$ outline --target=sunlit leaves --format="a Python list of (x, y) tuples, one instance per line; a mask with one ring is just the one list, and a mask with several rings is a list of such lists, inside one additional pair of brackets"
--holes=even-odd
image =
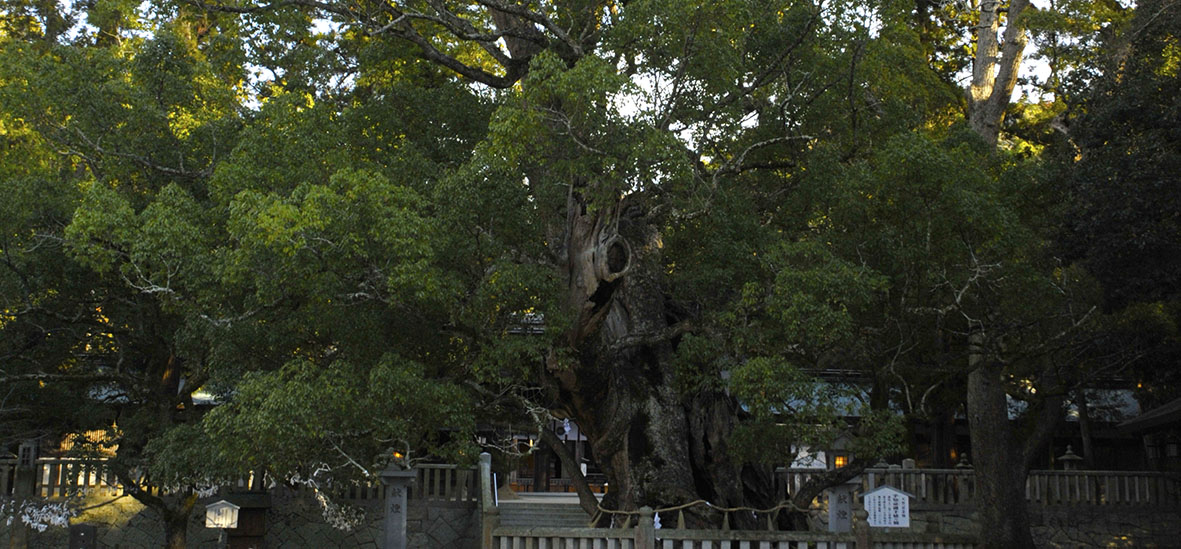
[[(273, 298), (298, 287), (322, 300), (345, 299), (350, 295), (378, 300), (431, 299), (433, 278), (426, 263), (430, 229), (418, 212), (422, 203), (413, 191), (393, 185), (380, 176), (367, 172), (342, 171), (333, 175), (326, 185), (302, 184), (289, 197), (245, 191), (230, 205), (229, 236), (239, 244), (236, 261), (251, 271), (260, 290)], [(362, 278), (355, 287), (347, 281), (355, 275)], [(230, 273), (239, 269), (229, 265)]]
[(816, 242), (785, 244), (772, 251), (767, 260), (769, 270), (777, 273), (765, 303), (769, 316), (775, 320), (782, 336), (788, 340), (819, 348), (824, 348), (852, 335), (853, 327), (852, 314), (869, 304), (885, 284), (885, 278), (866, 267), (836, 257), (831, 250)]
[(100, 272), (108, 271), (114, 267), (121, 258), (118, 248), (130, 244), (134, 225), (135, 212), (129, 203), (113, 190), (104, 185), (91, 185), (83, 203), (66, 233), (71, 239), (78, 258), (85, 264)]
[(466, 450), (467, 435), (473, 427), (463, 391), (455, 385), (436, 382), (424, 377), (423, 366), (389, 354), (376, 364), (363, 366), (339, 360), (323, 366), (306, 361), (291, 361), (279, 371), (249, 375), (239, 386), (232, 401), (212, 411), (204, 426), (217, 442), (220, 458), (244, 468), (264, 464), (276, 471), (309, 473), (322, 463), (339, 468), (337, 477), (363, 476), (360, 467), (373, 467), (373, 460), (390, 461), (393, 451), (415, 450), (411, 457), (424, 457), (433, 453), (447, 455), (450, 459), (463, 460), (459, 452)]
[[(619, 195), (684, 178), (688, 172), (681, 144), (673, 137), (643, 122), (626, 119), (620, 111), (619, 97), (635, 93), (631, 82), (605, 60), (588, 56), (569, 69), (556, 56), (542, 54), (535, 59), (521, 95), (503, 106), (494, 117), (489, 138), (478, 150), (477, 161), (494, 166), (509, 164), (522, 172), (544, 174), (548, 181), (529, 181), (542, 205), (564, 203), (565, 193), (559, 181), (583, 180), (596, 192), (598, 203), (608, 204)], [(545, 166), (543, 170), (536, 169), (540, 162)]]

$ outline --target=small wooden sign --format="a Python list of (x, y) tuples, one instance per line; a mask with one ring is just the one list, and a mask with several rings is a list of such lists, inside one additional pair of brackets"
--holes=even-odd
[(864, 506), (868, 516), (867, 520), (869, 527), (910, 528), (909, 502), (913, 495), (889, 486), (881, 486), (863, 495)]
[(205, 526), (208, 528), (237, 528), (240, 507), (225, 500), (220, 501), (206, 505), (206, 517)]

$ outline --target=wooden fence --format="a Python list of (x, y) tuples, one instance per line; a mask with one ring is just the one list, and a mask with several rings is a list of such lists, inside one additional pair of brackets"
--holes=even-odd
[(854, 516), (853, 533), (760, 531), (704, 530), (676, 528), (657, 529), (654, 510), (645, 506), (635, 516), (635, 526), (622, 528), (561, 528), (500, 526), (500, 510), (494, 503), (491, 475), (491, 456), (485, 453), (480, 456), (479, 475), (481, 497), (482, 549), (489, 549), (974, 549), (975, 539), (967, 536), (871, 531), (861, 514)]
[[(1109, 471), (1032, 471), (1027, 479), (1026, 492), (1029, 503), (1043, 505), (1181, 505), (1181, 476), (1165, 473)], [(880, 486), (888, 485), (913, 494), (917, 505), (950, 505), (973, 504), (976, 497), (975, 476), (971, 468), (941, 469), (900, 469), (870, 468), (863, 473), (859, 495)], [(39, 458), (37, 462), (35, 495), (48, 499), (66, 498), (88, 493), (116, 496), (124, 494), (123, 486), (117, 481), (104, 460), (61, 458)], [(417, 480), (409, 495), (411, 499), (470, 503), (478, 501), (478, 480), (474, 469), (442, 464), (421, 464), (416, 466)], [(384, 487), (374, 482), (344, 485), (331, 490), (337, 497), (356, 501), (384, 499)], [(813, 469), (780, 469), (777, 476), (785, 496), (793, 493), (818, 471)], [(0, 460), (0, 496), (12, 495), (16, 460)], [(236, 483), (238, 488), (245, 488), (253, 482), (245, 476)], [(145, 490), (158, 494), (159, 488), (143, 486)]]
[(474, 468), (462, 468), (452, 465), (421, 464), (415, 467), (418, 475), (415, 484), (411, 489), (409, 495), (410, 499), (415, 500), (474, 503), (479, 501), (478, 479)]
[[(36, 461), (34, 496), (49, 499), (55, 499), (75, 496), (87, 492), (95, 492), (113, 495), (123, 495), (122, 487), (115, 479), (104, 460), (42, 458)], [(13, 495), (16, 490), (16, 459), (0, 460), (0, 497)]]
[[(34, 496), (46, 499), (60, 499), (92, 494), (115, 496), (125, 495), (124, 487), (115, 477), (104, 459), (41, 458), (36, 461)], [(410, 500), (473, 503), (478, 501), (477, 480), (474, 468), (464, 468), (453, 465), (421, 464), (415, 468), (418, 476), (408, 495)], [(354, 501), (380, 500), (385, 498), (385, 488), (379, 482), (341, 484), (327, 489), (334, 497)], [(16, 460), (0, 460), (0, 497), (12, 495), (14, 491)], [(230, 484), (239, 489), (245, 489), (255, 484), (252, 475), (247, 475)], [(144, 485), (140, 488), (157, 496), (162, 493), (161, 488)]]
[(640, 516), (639, 525), (633, 528), (566, 528), (492, 527), (490, 549), (862, 549), (974, 549), (976, 541), (970, 536), (905, 532), (871, 532), (860, 526), (857, 533), (750, 531), (675, 529), (654, 529), (652, 515)]
[[(1167, 473), (1108, 471), (1032, 471), (1027, 479), (1026, 494), (1029, 503), (1041, 505), (1155, 505), (1174, 506), (1181, 505), (1181, 476)], [(894, 487), (912, 494), (915, 498), (912, 503), (922, 505), (953, 505), (974, 504), (976, 499), (976, 480), (972, 468), (932, 469), (869, 468), (861, 475), (861, 488), (857, 492), (858, 502), (861, 494), (883, 485)], [(779, 469), (777, 476), (781, 491), (785, 496), (794, 493), (813, 476), (821, 472), (813, 469)]]
[[(547, 492), (552, 493), (575, 493), (576, 489), (573, 484), (572, 480), (568, 478), (552, 478), (548, 480)], [(534, 478), (517, 478), (509, 480), (509, 486), (515, 492), (534, 492)], [(597, 493), (606, 493), (606, 481), (604, 476), (592, 474), (587, 476), (587, 483), (592, 492)]]

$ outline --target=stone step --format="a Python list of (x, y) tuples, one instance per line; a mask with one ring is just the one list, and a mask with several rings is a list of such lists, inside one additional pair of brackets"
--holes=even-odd
[(499, 508), (501, 526), (544, 527), (586, 527), (590, 518), (578, 505), (545, 503), (502, 503)]
[(545, 511), (560, 512), (576, 512), (585, 514), (581, 506), (576, 504), (532, 502), (527, 503), (509, 502), (501, 502), (499, 506), (500, 510), (527, 511), (540, 510)]
[(499, 526), (506, 527), (547, 528), (587, 528), (589, 525), (589, 519), (568, 519), (560, 520), (552, 518), (530, 518), (522, 517), (518, 518), (502, 517)]

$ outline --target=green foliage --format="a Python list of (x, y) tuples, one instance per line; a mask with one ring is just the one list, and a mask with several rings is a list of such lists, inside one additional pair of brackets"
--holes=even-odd
[(405, 453), (411, 458), (431, 455), (462, 462), (475, 459), (470, 436), (474, 425), (463, 390), (454, 384), (435, 382), (424, 376), (424, 366), (388, 354), (375, 363), (364, 367), (341, 360), (322, 366), (306, 360), (294, 360), (275, 372), (250, 374), (238, 385), (232, 400), (212, 410), (203, 425), (216, 444), (218, 459), (242, 470), (263, 465), (274, 471), (307, 475), (324, 463), (345, 470), (343, 477), (375, 475), (383, 464), (393, 459), (393, 451)]
[(207, 436), (200, 424), (187, 423), (170, 426), (148, 443), (144, 451), (145, 463), (150, 474), (148, 481), (153, 485), (168, 487), (176, 491), (191, 486), (202, 489), (237, 481), (245, 468), (238, 468), (235, 460), (226, 459), (218, 453), (212, 439)]
[[(727, 394), (741, 410), (731, 444), (741, 458), (772, 463), (800, 446), (828, 447), (840, 438), (864, 456), (895, 453), (902, 434), (897, 409), (919, 416), (957, 404), (966, 364), (966, 334), (985, 325), (999, 335), (1010, 374), (1033, 380), (1043, 362), (1062, 361), (1061, 371), (1081, 373), (1104, 359), (1091, 343), (1054, 334), (1106, 334), (1133, 347), (1159, 349), (1176, 334), (1175, 203), (1177, 46), (1170, 5), (1147, 2), (1136, 19), (1113, 2), (1073, 2), (1029, 16), (1047, 58), (1055, 62), (1055, 100), (1011, 108), (1007, 150), (992, 151), (966, 128), (956, 76), (970, 63), (973, 11), (920, 3), (635, 0), (619, 4), (560, 2), (531, 6), (555, 23), (518, 29), (527, 52), (505, 59), (497, 43), (459, 39), (440, 21), (413, 18), (417, 36), (383, 14), (272, 5), (242, 17), (170, 2), (143, 7), (119, 0), (72, 7), (11, 3), (0, 30), (0, 313), (1, 376), (33, 374), (49, 380), (43, 388), (22, 378), (20, 406), (33, 406), (37, 419), (19, 425), (56, 433), (119, 426), (119, 457), (167, 482), (195, 484), (261, 465), (286, 476), (320, 468), (375, 472), (398, 450), (412, 458), (471, 460), (477, 419), (513, 425), (531, 421), (520, 402), (542, 392), (546, 375), (602, 358), (568, 339), (586, 304), (571, 301), (566, 225), (572, 215), (602, 216), (627, 237), (649, 278), (614, 291), (644, 292), (666, 314), (635, 339), (658, 339), (680, 396)], [(489, 90), (431, 60), (433, 55), (516, 81), (506, 89)], [(1047, 240), (1065, 219), (1071, 224), (1070, 250), (1094, 275), (1053, 256)], [(858, 370), (873, 390), (819, 381), (816, 371)], [(1127, 31), (1128, 46), (1111, 66), (1092, 63), (1100, 45)], [(55, 406), (97, 388), (119, 395), (119, 405)], [(473, 7), (451, 24), (498, 27), (490, 11)], [(1128, 308), (1122, 316), (1087, 316), (1100, 294)], [(203, 418), (191, 399), (202, 386), (224, 402)], [(1041, 162), (1047, 151), (1068, 151), (1059, 178)], [(1072, 115), (1076, 151), (1051, 128)], [(541, 405), (562, 408), (562, 390)], [(1152, 326), (1153, 338), (1134, 335), (1137, 326)], [(554, 29), (586, 29), (564, 37)]]
[(902, 418), (892, 410), (871, 410), (856, 387), (837, 384), (814, 377), (797, 366), (780, 359), (754, 357), (733, 369), (729, 388), (752, 416), (736, 428), (731, 441), (734, 452), (744, 460), (768, 463), (782, 463), (786, 456), (794, 456), (802, 449), (846, 448), (861, 456), (888, 456), (899, 452), (904, 428)]
[(766, 301), (767, 314), (775, 321), (776, 332), (789, 341), (803, 342), (823, 348), (837, 343), (853, 335), (852, 312), (867, 305), (884, 285), (884, 278), (861, 266), (835, 257), (829, 249), (817, 242), (787, 243), (772, 251), (768, 260), (768, 270), (777, 273)]
[(1102, 286), (1103, 306), (1115, 317), (1105, 325), (1111, 346), (1125, 356), (1143, 356), (1132, 369), (1139, 393), (1150, 406), (1166, 403), (1181, 394), (1174, 365), (1181, 350), (1176, 334), (1181, 262), (1181, 226), (1177, 219), (1181, 181), (1176, 175), (1181, 164), (1177, 126), (1181, 109), (1178, 82), (1178, 38), (1181, 34), (1177, 6), (1166, 2), (1143, 2), (1125, 23), (1104, 33), (1102, 46), (1119, 53), (1083, 65), (1080, 76), (1068, 82), (1072, 142), (1057, 149), (1059, 174), (1070, 195), (1069, 208), (1059, 242), (1064, 255), (1083, 264)]
[(1068, 176), (1075, 206), (1071, 214), (1069, 241), (1074, 255), (1084, 257), (1089, 268), (1105, 283), (1109, 302), (1114, 308), (1135, 300), (1172, 299), (1178, 286), (1178, 245), (1181, 228), (1176, 219), (1178, 178), (1174, 175), (1181, 159), (1177, 152), (1178, 137), (1175, 126), (1179, 119), (1177, 40), (1181, 30), (1176, 23), (1175, 6), (1148, 4), (1146, 14), (1160, 13), (1159, 18), (1148, 15), (1132, 21), (1137, 30), (1124, 58), (1110, 60), (1103, 78), (1088, 90), (1078, 106), (1077, 135), (1078, 150), (1070, 153)]

